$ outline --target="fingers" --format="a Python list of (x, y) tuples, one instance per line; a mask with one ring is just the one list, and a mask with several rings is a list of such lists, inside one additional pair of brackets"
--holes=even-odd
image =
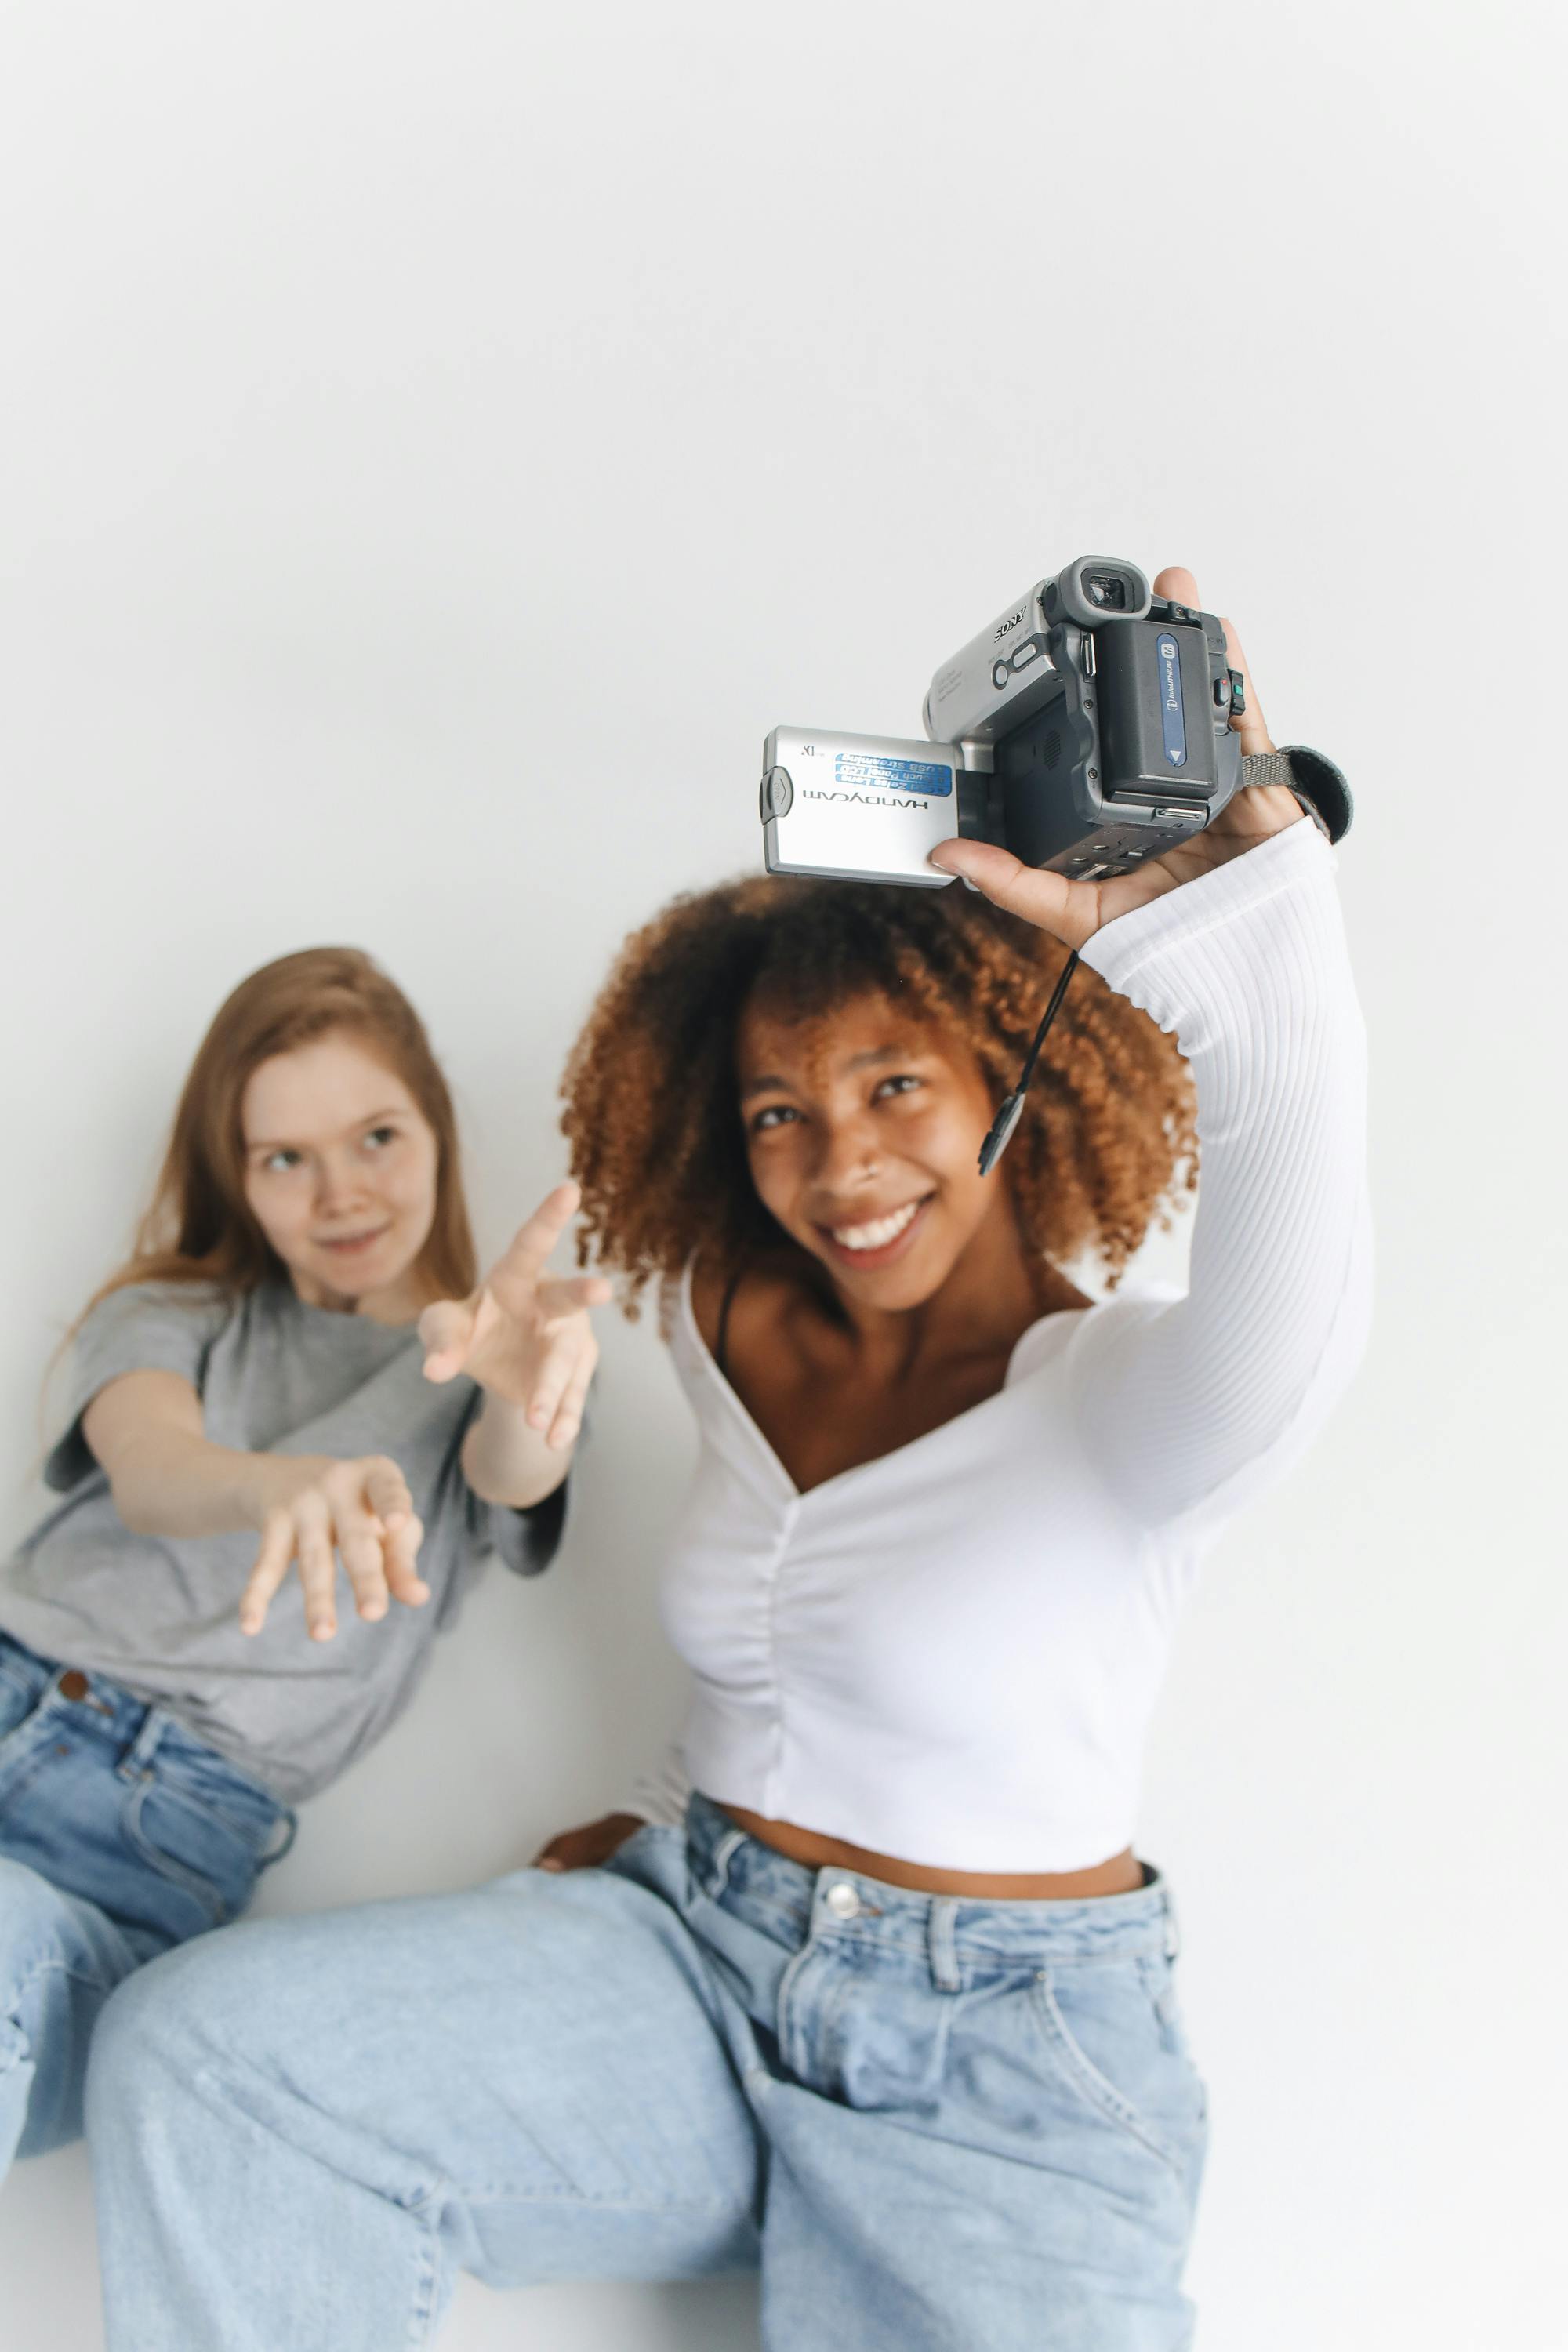
[(952, 839), (940, 844), (931, 854), (931, 863), (939, 869), (964, 877), (993, 901), (1071, 945), (1081, 945), (1084, 928), (1074, 920), (1074, 890), (1081, 893), (1083, 885), (1072, 886), (1061, 876), (1024, 866), (1012, 853), (993, 845), (966, 839)]
[(268, 1513), (263, 1524), (262, 1538), (256, 1562), (240, 1599), (239, 1618), (242, 1632), (249, 1636), (258, 1633), (265, 1622), (268, 1607), (286, 1577), (294, 1554), (295, 1532), (293, 1518), (288, 1510), (277, 1509)]
[(1272, 751), (1275, 748), (1258, 701), (1247, 660), (1234, 625), (1228, 618), (1223, 618), (1230, 666), (1242, 676), (1246, 708), (1243, 712), (1232, 719), (1233, 730), (1239, 735), (1243, 757)]
[(614, 1295), (612, 1283), (601, 1276), (578, 1276), (542, 1282), (538, 1286), (537, 1298), (540, 1310), (548, 1320), (561, 1319), (610, 1303)]
[(429, 1598), (429, 1589), (417, 1575), (414, 1562), (425, 1529), (415, 1514), (410, 1490), (395, 1463), (384, 1458), (373, 1458), (359, 1467), (363, 1508), (347, 1507), (337, 1514), (339, 1548), (361, 1617), (374, 1622), (385, 1614), (391, 1596), (416, 1607)]
[(606, 1816), (600, 1821), (559, 1834), (546, 1844), (531, 1866), (556, 1872), (595, 1866), (603, 1863), (644, 1825), (639, 1816), (618, 1813)]
[(510, 1305), (508, 1295), (519, 1287), (531, 1291), (551, 1255), (581, 1203), (580, 1187), (569, 1181), (554, 1188), (531, 1218), (521, 1227), (489, 1277), (488, 1286)]
[(1181, 566), (1167, 566), (1156, 574), (1151, 585), (1153, 594), (1197, 610), (1201, 609), (1197, 583), (1191, 572)]
[[(1229, 664), (1242, 677), (1246, 709), (1231, 719), (1232, 730), (1239, 735), (1243, 757), (1272, 751), (1274, 748), (1235, 625), (1227, 618), (1223, 618)], [(1162, 570), (1152, 583), (1153, 593), (1198, 610), (1202, 608), (1195, 577), (1184, 567), (1171, 566)]]
[(357, 1613), (367, 1622), (376, 1622), (385, 1615), (390, 1601), (384, 1562), (384, 1538), (380, 1522), (362, 1513), (345, 1511), (339, 1514), (336, 1528), (336, 1548), (353, 1594)]
[(295, 1504), (296, 1549), (300, 1581), (304, 1591), (307, 1626), (312, 1640), (331, 1640), (337, 1630), (335, 1597), (335, 1557), (331, 1523), (324, 1500), (318, 1494), (300, 1496)]
[(385, 1522), (401, 1516), (413, 1514), (413, 1499), (402, 1473), (391, 1460), (374, 1456), (364, 1466), (363, 1475), (364, 1507), (369, 1516)]
[(572, 1345), (552, 1348), (540, 1366), (525, 1409), (528, 1427), (547, 1433), (547, 1443), (556, 1445), (555, 1424), (563, 1414), (571, 1421), (573, 1437), (580, 1422), (583, 1402), (597, 1358), (597, 1349), (591, 1334), (584, 1330)]
[(399, 1602), (411, 1607), (422, 1606), (430, 1599), (430, 1588), (418, 1574), (416, 1560), (424, 1533), (423, 1522), (411, 1513), (395, 1523), (388, 1525), (383, 1547), (384, 1571), (389, 1591)]
[(478, 1294), (465, 1301), (439, 1301), (426, 1308), (418, 1319), (418, 1337), (426, 1352), (423, 1370), (425, 1378), (437, 1383), (447, 1381), (461, 1370), (475, 1329)]
[(595, 1368), (595, 1358), (589, 1355), (577, 1368), (571, 1376), (548, 1429), (546, 1441), (552, 1450), (565, 1451), (574, 1443), (579, 1433)]

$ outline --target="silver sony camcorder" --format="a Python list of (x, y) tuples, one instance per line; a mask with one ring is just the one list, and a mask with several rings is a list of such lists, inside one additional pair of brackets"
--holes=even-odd
[(1131, 562), (1088, 557), (1041, 581), (935, 673), (924, 705), (925, 741), (900, 740), (780, 726), (766, 740), (761, 806), (768, 871), (938, 887), (954, 878), (930, 866), (929, 851), (955, 834), (1001, 844), (1027, 864), (1086, 880), (1122, 873), (1203, 829), (1244, 781), (1239, 740), (1229, 721), (1242, 707), (1242, 677), (1229, 667), (1224, 628), (1218, 618), (1152, 595), (1147, 580)]

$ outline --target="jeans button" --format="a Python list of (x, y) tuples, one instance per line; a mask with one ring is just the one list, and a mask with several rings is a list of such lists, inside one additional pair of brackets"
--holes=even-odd
[(60, 1675), (58, 1686), (60, 1696), (70, 1702), (79, 1702), (87, 1697), (89, 1687), (88, 1676), (78, 1669), (69, 1669)]
[(849, 1920), (857, 1916), (861, 1907), (860, 1899), (854, 1885), (846, 1882), (833, 1884), (826, 1891), (824, 1899), (828, 1909), (837, 1919)]

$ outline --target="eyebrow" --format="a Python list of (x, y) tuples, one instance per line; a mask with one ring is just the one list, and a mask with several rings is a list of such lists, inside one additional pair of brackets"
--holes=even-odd
[[(845, 1066), (849, 1072), (886, 1063), (923, 1058), (922, 1050), (896, 1045), (867, 1051), (853, 1056)], [(773, 1091), (794, 1092), (794, 1087), (786, 1078), (774, 1075), (767, 1075), (752, 1079), (741, 1091), (740, 1099), (742, 1103), (761, 1092)]]
[[(407, 1115), (406, 1107), (391, 1107), (370, 1113), (354, 1121), (342, 1132), (346, 1134)], [(294, 1139), (288, 1138), (247, 1140), (244, 1147), (247, 1154), (255, 1152), (271, 1152), (280, 1150), (300, 1148)]]

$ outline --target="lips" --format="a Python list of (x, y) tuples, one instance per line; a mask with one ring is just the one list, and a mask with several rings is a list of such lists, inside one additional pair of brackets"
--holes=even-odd
[(383, 1237), (390, 1228), (384, 1224), (378, 1228), (359, 1234), (338, 1237), (321, 1237), (316, 1245), (337, 1255), (350, 1255), (366, 1251)]
[(818, 1229), (836, 1261), (861, 1271), (875, 1269), (891, 1262), (909, 1248), (934, 1194), (921, 1201), (905, 1203), (878, 1218)]

